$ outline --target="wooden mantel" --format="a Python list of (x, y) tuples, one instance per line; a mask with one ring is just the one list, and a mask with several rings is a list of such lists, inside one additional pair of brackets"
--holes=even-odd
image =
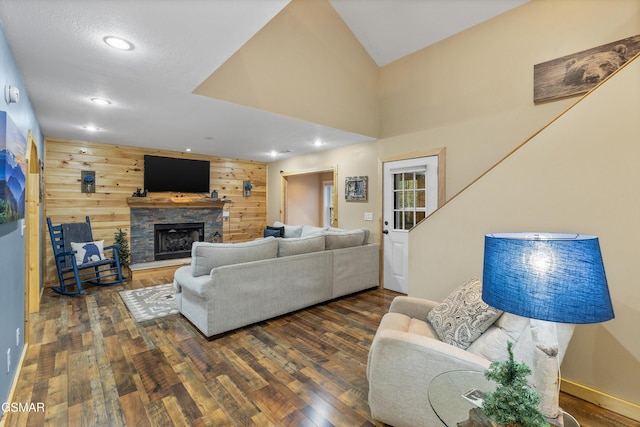
[(148, 208), (163, 208), (172, 207), (176, 208), (181, 207), (204, 207), (202, 208), (218, 207), (223, 208), (225, 203), (229, 203), (232, 201), (227, 199), (223, 200), (216, 200), (206, 197), (175, 196), (177, 197), (131, 197), (127, 198), (127, 203), (129, 207)]

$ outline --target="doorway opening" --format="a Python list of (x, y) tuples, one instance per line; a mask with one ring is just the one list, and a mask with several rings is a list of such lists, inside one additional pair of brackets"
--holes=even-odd
[(41, 160), (38, 153), (37, 144), (33, 132), (29, 129), (27, 139), (27, 176), (25, 193), (26, 197), (25, 222), (26, 227), (25, 250), (25, 308), (24, 331), (24, 342), (28, 344), (30, 327), (30, 314), (38, 312), (42, 290), (41, 285), (41, 271), (40, 267), (42, 258), (41, 252), (42, 248), (42, 237), (40, 231), (40, 208), (43, 191), (42, 182)]
[(337, 227), (338, 220), (337, 213), (337, 195), (333, 188), (336, 181), (337, 167), (330, 166), (314, 169), (281, 173), (281, 198), (280, 221), (287, 224), (300, 225), (328, 226)]
[(334, 206), (333, 202), (334, 194), (334, 184), (333, 180), (329, 181), (323, 181), (323, 193), (322, 216), (322, 227), (331, 227), (333, 223), (333, 216)]

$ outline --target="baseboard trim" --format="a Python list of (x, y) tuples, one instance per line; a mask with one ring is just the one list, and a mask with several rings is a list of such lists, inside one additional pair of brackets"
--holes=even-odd
[(562, 378), (561, 385), (561, 391), (589, 402), (611, 411), (635, 420), (640, 422), (640, 405), (635, 404), (618, 398), (580, 384)]
[[(28, 343), (24, 343), (23, 350), (19, 360), (17, 368), (9, 391), (8, 396), (6, 402), (13, 402), (18, 380), (20, 376), (23, 365), (24, 360), (26, 356), (28, 345)], [(6, 414), (0, 410), (0, 427), (5, 427), (6, 421)]]

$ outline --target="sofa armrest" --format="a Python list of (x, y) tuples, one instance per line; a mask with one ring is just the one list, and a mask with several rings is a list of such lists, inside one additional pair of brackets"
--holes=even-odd
[(173, 286), (176, 292), (182, 292), (183, 288), (205, 299), (209, 299), (213, 297), (214, 292), (211, 275), (207, 275), (194, 277), (191, 273), (191, 266), (184, 266), (177, 269), (174, 275), (174, 281)]
[(403, 314), (409, 317), (426, 321), (428, 313), (436, 306), (440, 303), (425, 299), (406, 296), (399, 296), (394, 298), (389, 308), (389, 312), (393, 312)]
[[(380, 360), (386, 360), (386, 363), (395, 363), (404, 364), (408, 361), (415, 362), (415, 369), (424, 370), (430, 374), (420, 378), (427, 381), (426, 387), (431, 379), (441, 373), (452, 370), (470, 370), (485, 371), (489, 366), (491, 362), (483, 357), (443, 342), (433, 338), (407, 332), (392, 330), (383, 330), (378, 332), (371, 346), (367, 370), (367, 375), (371, 374)], [(411, 366), (406, 366), (407, 370), (411, 371)]]
[(395, 330), (378, 330), (371, 346), (366, 371), (369, 384), (369, 392), (368, 399), (372, 417), (377, 420), (391, 425), (429, 427), (441, 424), (428, 402), (428, 389), (431, 382), (438, 374), (453, 370), (468, 370), (483, 371), (489, 367), (490, 362), (484, 358), (426, 336)]

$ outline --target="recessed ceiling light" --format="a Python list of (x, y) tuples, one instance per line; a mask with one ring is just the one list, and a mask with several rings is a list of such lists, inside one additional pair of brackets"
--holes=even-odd
[(118, 37), (112, 36), (107, 36), (103, 38), (103, 41), (110, 46), (117, 49), (122, 50), (132, 50), (134, 46), (133, 45), (132, 43), (124, 39)]
[(94, 97), (95, 98), (91, 98), (91, 101), (96, 104), (101, 105), (110, 105), (111, 103), (112, 102), (104, 98)]
[(324, 143), (320, 138), (316, 138), (313, 144), (313, 145), (317, 146), (321, 146), (325, 144)]
[(83, 126), (83, 130), (84, 129), (91, 132), (95, 132), (100, 130), (101, 129), (97, 127), (92, 125), (85, 125), (87, 126)]
[(273, 150), (269, 153), (271, 157), (276, 157), (278, 154), (278, 152), (274, 150)]
[(190, 148), (186, 148), (185, 150), (186, 152), (190, 152), (193, 150)]

